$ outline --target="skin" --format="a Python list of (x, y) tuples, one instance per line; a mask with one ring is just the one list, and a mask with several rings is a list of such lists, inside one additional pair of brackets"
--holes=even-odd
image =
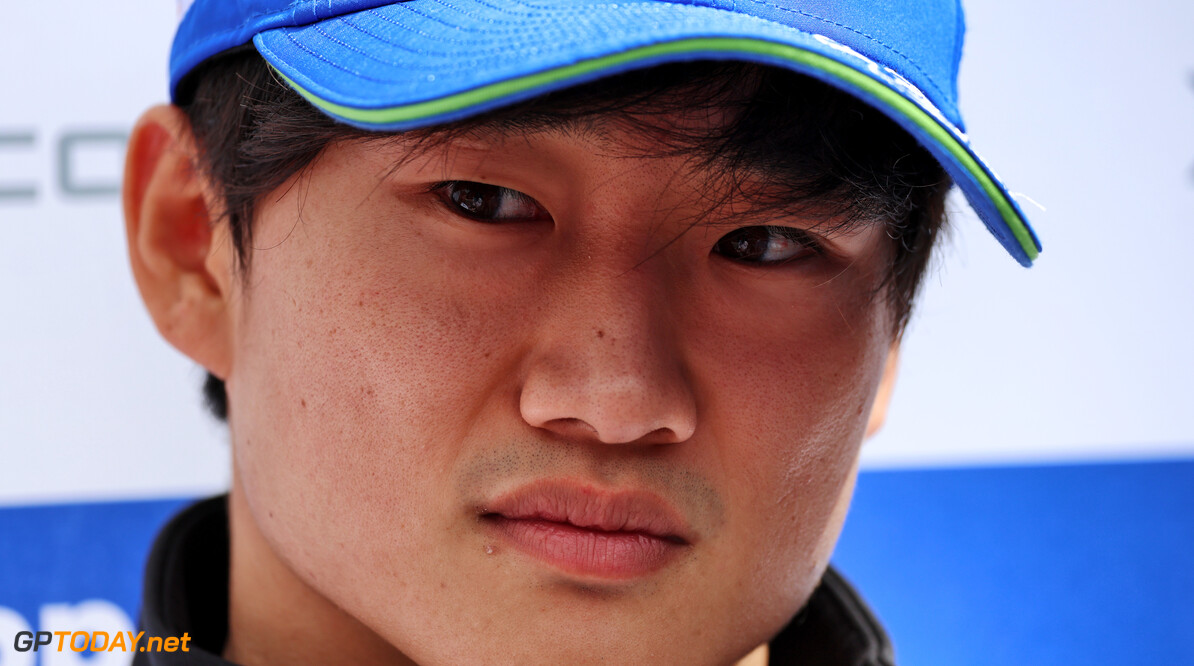
[[(707, 210), (711, 181), (678, 158), (643, 157), (625, 133), (545, 131), (525, 136), (461, 140), (409, 157), (400, 141), (334, 144), (307, 170), (259, 202), (249, 273), (239, 274), (214, 190), (193, 167), (194, 142), (184, 116), (172, 106), (147, 111), (131, 137), (124, 198), (132, 269), (155, 324), (171, 344), (227, 382), (233, 458), (230, 629), (224, 656), (245, 664), (652, 663), (766, 663), (766, 643), (804, 605), (827, 565), (851, 496), (861, 442), (880, 425), (895, 372), (895, 340), (886, 298), (874, 296), (889, 246), (879, 224), (823, 240), (828, 251), (778, 265), (747, 264), (711, 251), (722, 237), (740, 227), (763, 224), (813, 228), (815, 220), (754, 218), (746, 201)], [(546, 477), (611, 489), (646, 489), (669, 501), (696, 535), (681, 557), (648, 575), (618, 582), (568, 574), (495, 541), (478, 523), (476, 507), (503, 491)], [(451, 179), (510, 187), (534, 198), (548, 217), (494, 224), (463, 217), (434, 185)]]

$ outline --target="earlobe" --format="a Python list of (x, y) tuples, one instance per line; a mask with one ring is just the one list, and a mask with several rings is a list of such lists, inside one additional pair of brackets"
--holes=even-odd
[(231, 320), (228, 306), (232, 281), (229, 243), (213, 241), (217, 233), (224, 233), (224, 225), (217, 225), (211, 213), (216, 201), (203, 174), (195, 168), (196, 144), (188, 121), (182, 110), (172, 106), (157, 106), (144, 113), (130, 136), (124, 176), (123, 199), (128, 249), (132, 271), (146, 307), (159, 331), (171, 344), (221, 378), (226, 378), (231, 364)]
[(866, 438), (870, 438), (879, 431), (885, 422), (887, 410), (891, 399), (898, 370), (899, 344), (898, 339), (890, 348), (886, 360), (882, 377), (869, 415), (866, 432)]

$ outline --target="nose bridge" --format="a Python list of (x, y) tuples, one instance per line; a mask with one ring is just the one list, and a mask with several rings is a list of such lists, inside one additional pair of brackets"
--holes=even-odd
[(565, 275), (543, 290), (551, 294), (540, 319), (536, 346), (531, 353), (519, 404), (527, 423), (570, 437), (594, 438), (605, 443), (661, 443), (687, 440), (695, 428), (695, 406), (672, 313), (671, 290), (659, 262), (630, 260), (617, 263), (586, 255)]
[[(619, 265), (612, 265), (598, 257), (587, 255), (582, 263), (590, 264), (566, 279), (570, 285), (562, 290), (563, 299), (554, 304), (562, 330), (591, 328), (595, 342), (591, 348), (608, 352), (617, 349), (629, 354), (632, 346), (647, 347), (658, 337), (671, 335), (666, 329), (667, 286), (659, 270), (648, 261), (634, 262), (628, 259)], [(625, 248), (610, 249), (611, 254)], [(573, 336), (581, 331), (572, 330)]]

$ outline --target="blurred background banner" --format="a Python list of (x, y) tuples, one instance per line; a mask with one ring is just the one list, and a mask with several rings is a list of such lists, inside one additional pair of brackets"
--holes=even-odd
[[(1127, 14), (1121, 4), (970, 0), (960, 95), (970, 135), (1022, 201), (1044, 243), (1038, 266), (1026, 271), (1009, 259), (958, 197), (953, 200), (953, 235), (942, 251), (902, 350), (902, 372), (885, 430), (867, 445), (856, 498), (835, 562), (857, 583), (890, 628), (902, 664), (1194, 664), (1194, 371), (1194, 90), (1194, 3), (1142, 0)], [(75, 653), (16, 653), (13, 635), (61, 625), (117, 630), (135, 626), (141, 570), (150, 538), (165, 518), (190, 499), (224, 491), (229, 479), (226, 434), (200, 407), (201, 371), (161, 341), (139, 302), (127, 264), (119, 195), (125, 139), (139, 112), (166, 99), (166, 60), (178, 8), (167, 0), (127, 0), (119, 4), (67, 0), (49, 9), (35, 3), (8, 3), (0, 59), (0, 282), (7, 285), (0, 330), (0, 664), (112, 663)]]

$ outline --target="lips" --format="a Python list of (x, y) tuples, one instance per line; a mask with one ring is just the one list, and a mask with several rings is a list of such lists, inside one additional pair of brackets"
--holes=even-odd
[(586, 577), (625, 579), (645, 576), (658, 570), (684, 553), (693, 543), (692, 530), (672, 507), (654, 494), (640, 491), (606, 491), (593, 487), (560, 482), (538, 482), (501, 496), (477, 510), (482, 523), (497, 536), (519, 550), (564, 572)]

